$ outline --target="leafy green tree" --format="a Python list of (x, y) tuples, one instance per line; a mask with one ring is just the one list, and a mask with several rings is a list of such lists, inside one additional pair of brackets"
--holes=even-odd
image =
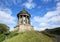
[(1, 34), (5, 33), (9, 31), (9, 27), (8, 26), (4, 24), (0, 24), (0, 34)]

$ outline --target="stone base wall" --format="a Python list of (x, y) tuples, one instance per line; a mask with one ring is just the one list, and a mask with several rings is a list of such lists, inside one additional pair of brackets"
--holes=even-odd
[(16, 30), (20, 32), (23, 32), (29, 30), (34, 30), (33, 26), (29, 25), (24, 24), (26, 25), (22, 24), (20, 24), (19, 27), (15, 27), (15, 31)]

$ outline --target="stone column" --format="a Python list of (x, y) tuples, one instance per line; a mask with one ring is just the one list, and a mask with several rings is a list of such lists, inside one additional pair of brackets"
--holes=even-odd
[(18, 24), (20, 24), (20, 15), (18, 18)]
[(29, 25), (30, 23), (30, 16), (29, 18)]
[(30, 20), (29, 15), (27, 19), (28, 19), (28, 24), (30, 24)]
[(28, 17), (26, 15), (26, 22), (28, 25)]
[(19, 19), (20, 15), (18, 18), (18, 26), (19, 24)]
[(23, 24), (23, 14), (22, 17), (21, 23)]

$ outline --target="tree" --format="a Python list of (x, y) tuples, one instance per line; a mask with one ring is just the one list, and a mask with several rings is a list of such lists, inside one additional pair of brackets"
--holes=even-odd
[(9, 27), (8, 26), (4, 24), (0, 24), (0, 34), (1, 34), (5, 33), (9, 31)]

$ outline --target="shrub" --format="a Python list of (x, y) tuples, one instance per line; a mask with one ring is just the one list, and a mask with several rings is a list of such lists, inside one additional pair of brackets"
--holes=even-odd
[(19, 34), (17, 33), (19, 32), (13, 31), (11, 31), (8, 36), (8, 38), (11, 38)]
[(0, 34), (0, 42), (3, 42), (1, 41), (5, 40), (5, 35), (4, 34)]

